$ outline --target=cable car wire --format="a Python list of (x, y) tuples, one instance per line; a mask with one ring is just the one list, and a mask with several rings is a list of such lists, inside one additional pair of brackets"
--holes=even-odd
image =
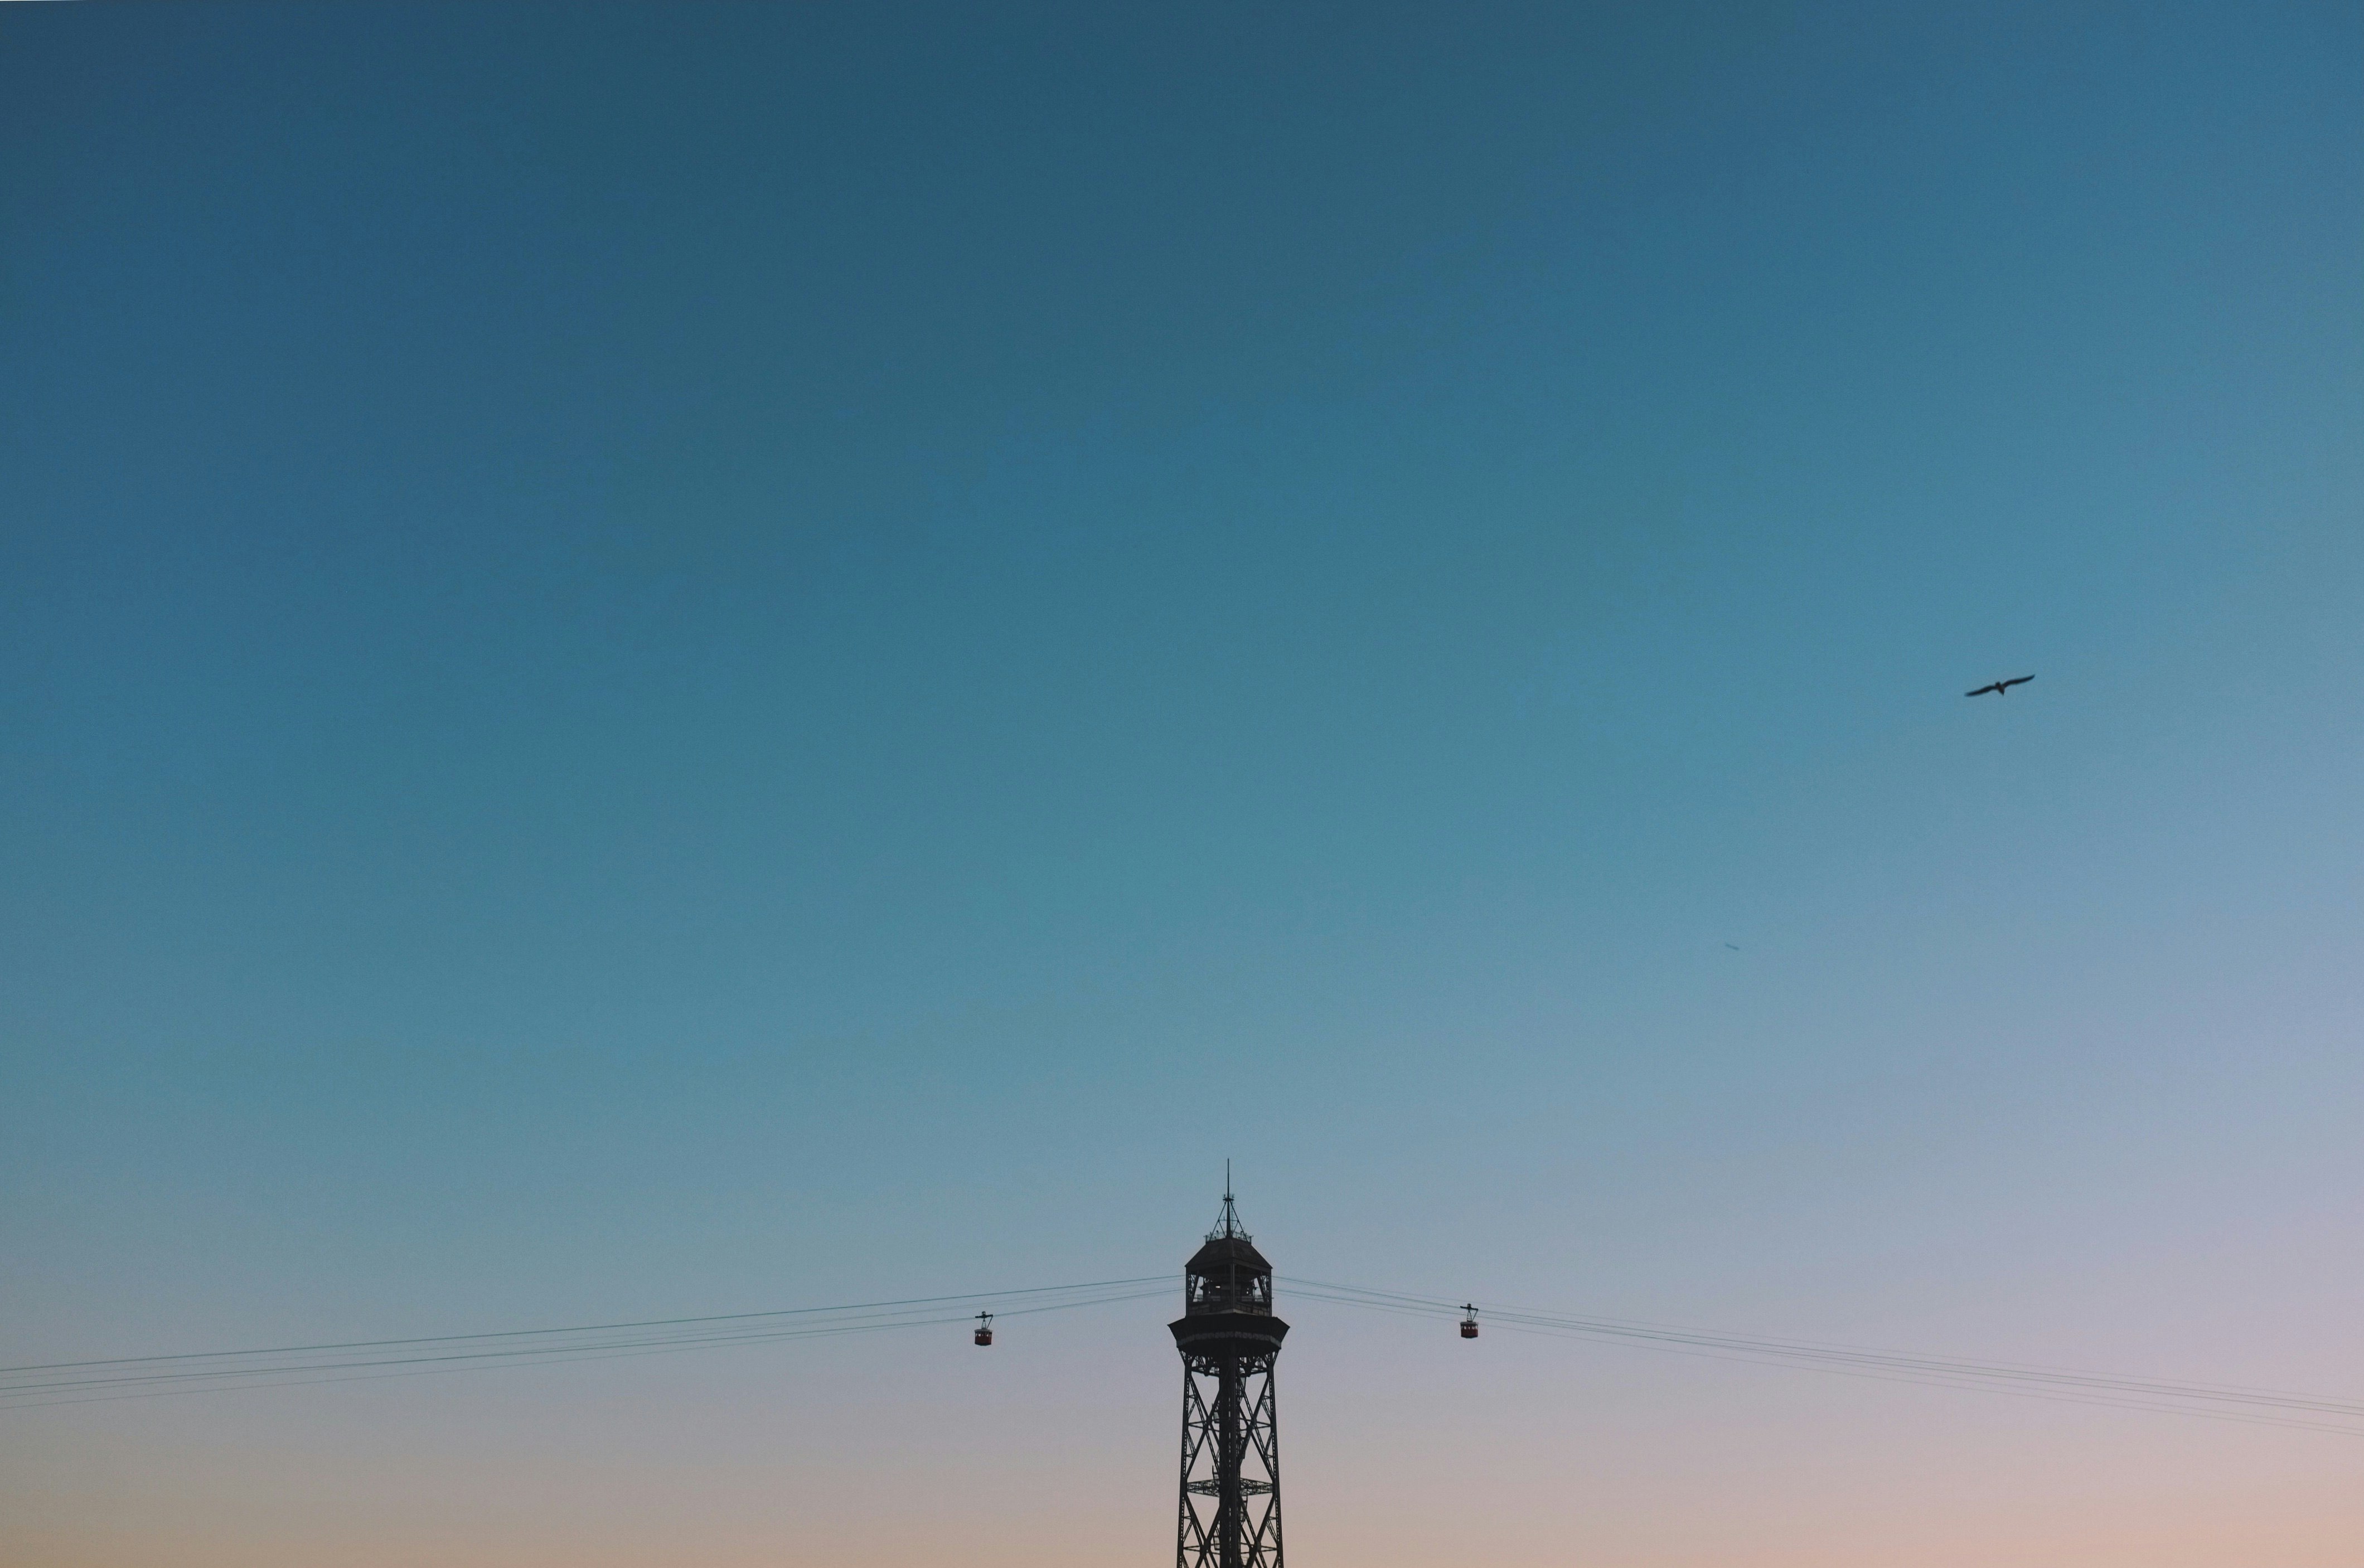
[[(0, 1411), (72, 1404), (676, 1353), (839, 1335), (971, 1323), (987, 1307), (995, 1318), (1089, 1308), (1165, 1296), (1174, 1286), (1167, 1275), (804, 1307), (546, 1328), (0, 1366)], [(1505, 1331), (1611, 1342), (1657, 1352), (2096, 1406), (2364, 1436), (2364, 1403), (2286, 1390), (2194, 1383), (1764, 1336), (1494, 1304), (1452, 1303), (1449, 1298), (1284, 1276), (1277, 1282), (1299, 1298), (1380, 1313), (1459, 1319), (1467, 1339), (1478, 1310)]]
[(1109, 1281), (808, 1307), (648, 1320), (631, 1320), (570, 1327), (274, 1347), (239, 1351), (219, 1351), (0, 1367), (0, 1376), (27, 1372), (198, 1359), (314, 1352), (498, 1339), (664, 1327), (992, 1299), (1168, 1282), (1169, 1274)]
[[(2344, 1420), (2364, 1422), (2364, 1403), (2272, 1389), (2179, 1382), (2055, 1367), (1961, 1359), (1548, 1312), (1500, 1305), (1484, 1307), (1489, 1319), (1513, 1331), (1617, 1341), (1645, 1349), (1904, 1382), (2276, 1425), (2289, 1425), (2364, 1437), (2364, 1428), (2337, 1424)], [(1433, 1318), (1462, 1316), (1466, 1304), (1329, 1282), (1285, 1278), (1280, 1282), (1297, 1296), (1364, 1309)]]
[[(1818, 1341), (1774, 1339), (1635, 1320), (1582, 1317), (1496, 1305), (1486, 1309), (1495, 1319), (1574, 1333), (1652, 1340), (1800, 1358), (1862, 1361), (1897, 1368), (1966, 1375), (2042, 1378), (2145, 1394), (2223, 1399), (2319, 1409), (2331, 1413), (2364, 1417), (2364, 1402), (2329, 1400), (2285, 1390), (2173, 1382), (2024, 1363), (1979, 1362)], [(1459, 1314), (1461, 1307), (1444, 1300), (1329, 1283), (1297, 1280), (1288, 1282), (1301, 1293), (1356, 1306), (1372, 1297), (1422, 1315)]]
[[(195, 1352), (0, 1368), (0, 1408), (24, 1408), (67, 1403), (389, 1375), (384, 1368), (462, 1371), (718, 1348), (835, 1334), (922, 1327), (965, 1319), (966, 1312), (948, 1313), (951, 1305), (994, 1301), (997, 1318), (1085, 1308), (1165, 1295), (1174, 1287), (1169, 1278), (1153, 1277), (840, 1306), (552, 1329), (287, 1347), (262, 1351)], [(531, 1344), (501, 1343), (529, 1336), (537, 1340)]]

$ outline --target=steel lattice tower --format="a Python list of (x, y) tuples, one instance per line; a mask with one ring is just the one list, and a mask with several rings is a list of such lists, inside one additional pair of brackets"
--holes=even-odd
[(1283, 1559), (1274, 1366), (1288, 1325), (1273, 1315), (1272, 1268), (1240, 1226), (1228, 1177), (1220, 1223), (1186, 1266), (1186, 1314), (1169, 1326), (1186, 1368), (1176, 1568), (1282, 1568)]

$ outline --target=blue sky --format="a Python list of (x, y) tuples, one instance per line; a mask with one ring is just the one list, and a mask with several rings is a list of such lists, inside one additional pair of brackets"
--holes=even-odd
[[(1247, 1216), (1285, 1272), (1754, 1329), (2306, 1387), (2358, 1387), (2357, 1245), (2364, 556), (2364, 153), (2353, 7), (2349, 6), (1132, 8), (11, 7), (0, 28), (0, 1269), (11, 1362), (985, 1289), (1178, 1267), (1234, 1159)], [(1469, 1453), (1623, 1441), (1583, 1378), (1630, 1378), (1634, 1407), (1845, 1474), (1924, 1453), (1883, 1496), (2056, 1440), (2077, 1476), (2241, 1473), (2216, 1443), (1915, 1391), (1872, 1412), (1760, 1375), (1633, 1366), (1559, 1345), (1473, 1410)], [(27, 1561), (145, 1560), (80, 1530), (226, 1420), (207, 1551), (273, 1562), (253, 1519), (324, 1435), (402, 1430), (381, 1396), (304, 1391), (6, 1420)], [(899, 1348), (862, 1376), (804, 1350), (632, 1385), (630, 1419), (702, 1429), (761, 1383), (880, 1437), (880, 1463), (939, 1495), (987, 1388), (938, 1388)], [(1143, 1436), (1003, 1454), (1143, 1488), (1076, 1560), (1162, 1541), (1172, 1373), (1149, 1310), (1084, 1334), (1043, 1430), (1089, 1432), (1105, 1379), (1143, 1378)], [(1369, 1481), (1430, 1440), (1395, 1404), (1350, 1423), (1399, 1330), (1353, 1321), (1294, 1338), (1336, 1436), (1292, 1531), (1376, 1524)], [(388, 1473), (465, 1428), (545, 1453), (615, 1374), (536, 1373), (500, 1396), (437, 1387)], [(1666, 1544), (1648, 1521), (1698, 1513), (1678, 1459), (1584, 1508), (1605, 1562), (1785, 1562), (1766, 1512), (1736, 1541)], [(2177, 1507), (2342, 1529), (2336, 1489), (2237, 1506), (2205, 1483), (2080, 1516), (2085, 1562), (2213, 1539)], [(1563, 1561), (1565, 1499), (1543, 1481), (1504, 1499), (1422, 1498), (1358, 1552), (1497, 1520), (1496, 1561)], [(796, 1516), (853, 1532), (792, 1561), (922, 1562), (941, 1547), (830, 1493)], [(1875, 1528), (1842, 1488), (1796, 1539), (1820, 1562), (1953, 1549)], [(285, 1560), (398, 1562), (359, 1500)], [(2322, 1440), (2238, 1437), (2260, 1476), (2305, 1476)], [(2068, 1539), (2009, 1487), (1999, 1536), (1963, 1551)]]

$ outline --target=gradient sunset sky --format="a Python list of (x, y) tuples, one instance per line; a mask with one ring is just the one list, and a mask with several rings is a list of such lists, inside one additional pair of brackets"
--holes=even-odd
[[(2364, 1398), (2364, 9), (2253, 0), (2218, 5), (0, 6), (0, 1364), (824, 1305), (1174, 1273), (1214, 1217), (1228, 1157), (1246, 1222), (1284, 1274), (1737, 1330)], [(0, 1411), (0, 1558), (16, 1568), (1092, 1568), (1170, 1562), (1180, 1388), (1163, 1299), (1018, 1320), (983, 1354), (955, 1328), (541, 1368)], [(2043, 1403), (1355, 1313), (1284, 1295), (1279, 1388), (1289, 1544), (1298, 1568), (2356, 1568), (2364, 1562), (2364, 1438)]]

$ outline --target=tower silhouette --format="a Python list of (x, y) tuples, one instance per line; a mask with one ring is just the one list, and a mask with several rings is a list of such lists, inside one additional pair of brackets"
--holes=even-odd
[(1228, 1172), (1220, 1222), (1186, 1266), (1186, 1313), (1169, 1326), (1186, 1369), (1176, 1568), (1282, 1568), (1283, 1559), (1274, 1366), (1288, 1326), (1273, 1313), (1272, 1269), (1238, 1221)]

